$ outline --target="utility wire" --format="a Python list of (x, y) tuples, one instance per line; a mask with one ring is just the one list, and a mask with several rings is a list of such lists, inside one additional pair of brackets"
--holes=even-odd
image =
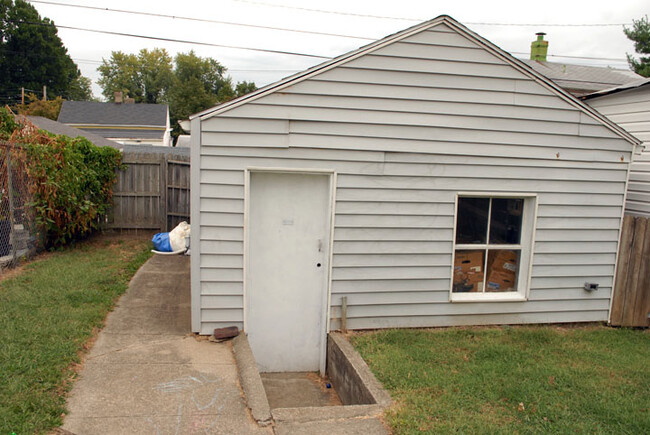
[(197, 45), (233, 49), (253, 51), (287, 55), (299, 56), (312, 58), (327, 59), (331, 59), (331, 57), (303, 53), (286, 51), (227, 45), (202, 42), (197, 41), (185, 40), (171, 38), (157, 37), (127, 33), (84, 28), (36, 22), (20, 21), (6, 20), (6, 22), (10, 22), (14, 24), (28, 24), (46, 27), (53, 27), (65, 29), (121, 36), (132, 37), (144, 39)]
[[(225, 48), (247, 50), (308, 57), (326, 59), (332, 59), (329, 57), (302, 53), (246, 47), (233, 46), (169, 38), (156, 37), (118, 32), (106, 31), (68, 26), (60, 25), (56, 25), (55, 27), (74, 30), (98, 33), (147, 39), (218, 47)], [(54, 2), (35, 0), (29, 0), (33, 3), (39, 3), (83, 8), (153, 16), (224, 24), (239, 25), (292, 32), (309, 33), (331, 36), (352, 38), (368, 40), (374, 40), (374, 38), (328, 33), (316, 32), (242, 24), (168, 15), (95, 7), (90, 6), (66, 4)], [(624, 24), (517, 24), (495, 23), (469, 23), (467, 24), (497, 25), (510, 26), (508, 25), (525, 26), (619, 26)], [(578, 59), (626, 62), (626, 59), (603, 58), (561, 55), (549, 55), (550, 57), (574, 58)], [(245, 0), (232, 0), (256, 4), (261, 4), (282, 7), (289, 7)], [(52, 24), (38, 23), (32, 22), (23, 22), (21, 23), (48, 26), (55, 26)], [(79, 59), (80, 62), (91, 63), (102, 62), (96, 61)], [(529, 54), (521, 52), (510, 52), (517, 54)], [(305, 9), (307, 8), (290, 7), (290, 8)], [(307, 9), (307, 10), (320, 11), (318, 10)]]
[[(302, 70), (298, 69), (227, 69), (228, 71), (235, 72), (298, 72)], [(3, 47), (0, 47), (0, 53), (9, 53), (18, 54), (22, 56), (43, 58), (44, 57), (54, 59), (58, 58), (55, 56), (44, 56), (40, 54), (36, 53), (27, 53), (22, 51), (12, 50), (7, 49)], [(84, 59), (78, 58), (70, 58), (77, 63), (84, 63), (95, 64), (99, 65), (103, 64), (103, 60)], [(38, 91), (31, 90), (29, 91), (40, 92), (43, 90)], [(29, 89), (25, 89), (26, 91)]]
[[(245, 0), (231, 0), (237, 2), (263, 6), (299, 10), (311, 12), (369, 18), (385, 19), (418, 22), (422, 22), (432, 18), (417, 18), (401, 17), (377, 15), (363, 14), (317, 9), (286, 5), (269, 3), (259, 1)], [(564, 27), (595, 27), (631, 25), (633, 23), (592, 23), (588, 24), (576, 23), (561, 23), (557, 24), (537, 23), (500, 23), (478, 22), (464, 22), (464, 24), (479, 25), (502, 26), (510, 26), (533, 27), (543, 26)]]
[[(228, 25), (279, 31), (347, 38), (366, 40), (374, 40), (377, 38), (372, 37), (306, 30), (267, 26), (199, 18), (129, 10), (64, 3), (38, 0), (26, 0), (33, 3), (95, 10), (164, 18)], [(630, 23), (560, 23), (556, 24), (544, 23), (501, 23), (479, 22), (467, 22), (464, 24), (490, 26), (549, 27), (619, 27), (632, 24)], [(274, 4), (244, 0), (232, 0), (241, 2), (271, 7), (294, 9), (322, 13), (384, 19), (401, 20), (417, 22), (425, 21), (425, 19), (418, 19), (402, 17), (395, 17), (341, 12)]]
[(329, 14), (340, 15), (353, 16), (367, 18), (387, 19), (418, 22), (426, 21), (418, 18), (399, 17), (395, 17), (376, 15), (343, 12), (308, 8), (293, 6), (261, 2), (257, 1), (241, 0), (231, 0), (238, 2), (270, 7), (290, 9)]
[(216, 24), (220, 24), (279, 31), (300, 33), (327, 36), (351, 38), (365, 40), (374, 40), (375, 38), (341, 34), (324, 32), (284, 28), (258, 25), (232, 22), (172, 15), (119, 9), (115, 9), (91, 6), (75, 4), (71, 4), (47, 1), (33, 0), (27, 0), (31, 3), (35, 3), (95, 10), (121, 13), (173, 19)]
[[(627, 60), (622, 58), (601, 58), (582, 56), (561, 55), (559, 54), (549, 54), (546, 56), (551, 57), (572, 58), (576, 59), (597, 60), (611, 61), (620, 62), (627, 62)], [(520, 52), (512, 51), (509, 53), (513, 54), (528, 55), (528, 52)]]

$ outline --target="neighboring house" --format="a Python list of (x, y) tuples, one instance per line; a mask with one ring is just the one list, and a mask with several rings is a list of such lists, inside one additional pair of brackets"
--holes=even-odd
[(159, 104), (106, 103), (98, 102), (75, 101), (64, 101), (58, 118), (58, 122), (98, 135), (123, 145), (142, 145), (171, 146), (171, 134), (168, 105)]
[(629, 163), (637, 140), (615, 124), (509, 54), (445, 15), (395, 34), (192, 117), (192, 330), (207, 335), (218, 327), (235, 325), (246, 330), (261, 371), (324, 370), (326, 332), (341, 327), (342, 303), (347, 300), (346, 320), (348, 329), (602, 321), (608, 321)]
[[(23, 116), (38, 128), (49, 132), (55, 134), (65, 135), (69, 137), (74, 138), (81, 136), (87, 139), (97, 146), (107, 146), (115, 148), (119, 148), (119, 144), (116, 143), (105, 138), (89, 132), (72, 127), (50, 119), (38, 116)], [(21, 114), (19, 118), (23, 117)]]
[(631, 165), (626, 204), (626, 213), (650, 217), (650, 78), (645, 78), (626, 85), (601, 91), (588, 95), (583, 98), (588, 104), (635, 136), (643, 142), (643, 146), (638, 148)]
[(539, 73), (550, 79), (568, 92), (577, 97), (630, 83), (643, 78), (630, 70), (617, 69), (606, 67), (597, 67), (553, 62), (522, 59), (522, 61)]

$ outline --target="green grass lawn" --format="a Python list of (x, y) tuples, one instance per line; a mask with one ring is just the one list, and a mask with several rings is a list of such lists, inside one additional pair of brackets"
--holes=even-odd
[(351, 341), (392, 396), (394, 403), (385, 415), (395, 433), (464, 433), (469, 434), (520, 433), (650, 434), (650, 333), (646, 331), (592, 326), (581, 327), (523, 326), (522, 327), (456, 328), (425, 330), (388, 330), (352, 335)]
[(131, 277), (150, 255), (150, 243), (145, 237), (128, 235), (121, 238), (101, 236), (59, 252), (43, 254), (19, 270), (6, 272), (0, 283), (0, 434), (18, 434), (44, 433), (62, 423), (61, 415), (65, 412), (65, 396), (75, 376), (74, 366), (79, 363), (85, 347), (97, 329), (102, 327), (106, 315), (112, 308), (116, 300), (126, 289)]

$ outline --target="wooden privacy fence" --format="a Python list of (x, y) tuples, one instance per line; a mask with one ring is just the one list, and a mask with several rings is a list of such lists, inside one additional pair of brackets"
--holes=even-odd
[(108, 217), (107, 228), (116, 229), (135, 229), (169, 231), (182, 221), (190, 221), (190, 162), (189, 155), (167, 152), (162, 152), (158, 149), (130, 151), (125, 148), (122, 159), (127, 169), (118, 171), (113, 193), (113, 208)]
[(620, 245), (614, 298), (612, 304), (612, 310), (610, 318), (610, 324), (616, 326), (631, 326), (644, 327), (649, 326), (650, 304), (650, 218), (639, 217), (626, 215), (624, 219)]

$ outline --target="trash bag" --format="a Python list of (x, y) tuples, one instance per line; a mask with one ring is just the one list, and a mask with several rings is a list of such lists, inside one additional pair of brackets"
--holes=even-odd
[(186, 248), (186, 237), (190, 237), (190, 226), (187, 222), (183, 221), (176, 226), (169, 234), (169, 241), (173, 252), (182, 250)]
[(165, 252), (172, 252), (172, 248), (170, 242), (169, 233), (158, 233), (153, 236), (152, 240), (154, 247), (154, 251)]

